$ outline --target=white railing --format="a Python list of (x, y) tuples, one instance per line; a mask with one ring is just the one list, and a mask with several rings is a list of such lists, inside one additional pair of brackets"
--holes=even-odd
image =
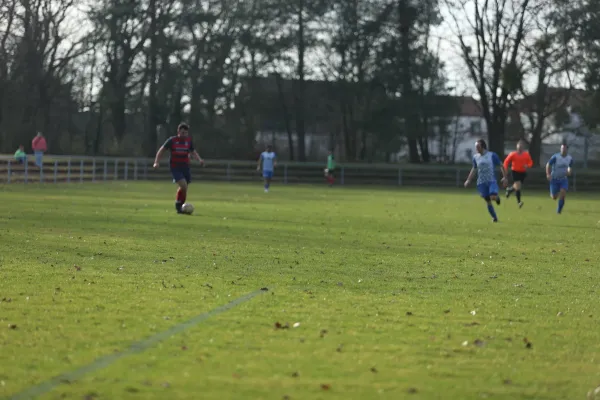
[[(159, 169), (153, 169), (153, 158), (96, 157), (84, 156), (60, 156), (46, 155), (41, 169), (34, 165), (31, 155), (25, 164), (18, 163), (11, 156), (0, 156), (0, 182), (9, 183), (52, 183), (97, 182), (121, 180), (169, 180), (170, 176), (167, 159), (163, 160)], [(386, 164), (359, 164), (345, 163), (336, 169), (336, 184), (344, 184), (438, 187), (461, 187), (470, 169), (469, 165), (433, 165), (429, 166)], [(224, 181), (261, 181), (261, 176), (256, 170), (256, 161), (216, 160), (207, 160), (204, 168), (192, 163), (193, 180)], [(280, 162), (276, 170), (275, 180), (285, 184), (292, 183), (324, 183), (323, 163)], [(582, 185), (584, 190), (600, 190), (600, 175), (587, 171), (573, 176), (570, 184), (575, 191)], [(543, 169), (539, 168), (530, 171), (527, 183), (529, 187), (547, 188), (547, 183)]]

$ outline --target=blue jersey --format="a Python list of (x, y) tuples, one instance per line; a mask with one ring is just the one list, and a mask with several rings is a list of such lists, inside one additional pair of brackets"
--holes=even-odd
[(276, 154), (273, 152), (268, 152), (266, 151), (261, 153), (261, 159), (263, 163), (263, 171), (273, 171), (274, 169), (274, 162), (276, 159)]
[(563, 156), (559, 153), (557, 153), (552, 156), (548, 162), (551, 166), (551, 175), (552, 179), (557, 180), (563, 179), (567, 178), (567, 173), (568, 169), (572, 167), (573, 162), (573, 158), (568, 154)]
[(496, 178), (494, 172), (495, 166), (499, 166), (503, 164), (500, 159), (496, 153), (489, 151), (484, 152), (486, 153), (480, 154), (478, 153), (473, 156), (473, 168), (476, 169), (478, 174), (477, 179), (477, 185), (491, 182), (496, 182)]

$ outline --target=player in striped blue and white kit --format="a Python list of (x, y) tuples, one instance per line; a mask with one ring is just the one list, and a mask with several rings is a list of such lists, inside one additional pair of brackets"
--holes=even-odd
[(473, 158), (473, 166), (465, 183), (464, 186), (468, 187), (474, 176), (477, 172), (477, 188), (480, 195), (486, 202), (488, 210), (493, 219), (493, 223), (499, 221), (492, 203), (494, 199), (499, 206), (500, 198), (498, 194), (499, 189), (495, 174), (495, 167), (499, 166), (503, 175), (502, 182), (505, 188), (507, 185), (507, 174), (502, 162), (496, 153), (487, 150), (487, 144), (482, 138), (475, 143), (477, 153)]
[(564, 206), (566, 194), (569, 186), (568, 176), (571, 176), (573, 163), (573, 159), (571, 155), (568, 154), (568, 145), (565, 143), (561, 145), (560, 152), (553, 155), (546, 165), (546, 174), (550, 184), (550, 194), (553, 200), (558, 199), (557, 213), (560, 214)]
[(273, 151), (271, 145), (268, 145), (265, 151), (261, 153), (258, 163), (257, 170), (260, 171), (262, 162), (262, 167), (264, 182), (264, 190), (266, 194), (269, 190), (272, 178), (274, 174), (274, 169), (276, 165), (276, 155)]

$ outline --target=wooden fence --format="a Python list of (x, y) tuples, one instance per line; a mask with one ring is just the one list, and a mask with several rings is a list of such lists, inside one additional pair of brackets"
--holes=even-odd
[[(158, 170), (152, 167), (153, 160), (144, 158), (100, 158), (76, 156), (45, 156), (42, 170), (30, 161), (25, 164), (16, 163), (11, 157), (0, 157), (0, 183), (60, 183), (97, 182), (117, 180), (171, 180), (167, 159)], [(380, 164), (346, 164), (337, 168), (337, 184), (348, 185), (376, 185), (449, 188), (462, 186), (470, 170), (469, 165), (435, 166)], [(192, 163), (192, 177), (194, 181), (257, 182), (261, 180), (260, 173), (256, 169), (256, 163), (249, 161), (235, 161), (207, 160), (205, 168)], [(274, 181), (286, 184), (321, 184), (325, 182), (323, 174), (323, 164), (281, 162), (276, 169)], [(582, 191), (600, 191), (600, 174), (592, 170), (576, 170), (571, 180), (571, 190)], [(543, 168), (530, 170), (526, 181), (528, 189), (547, 189), (548, 185)]]

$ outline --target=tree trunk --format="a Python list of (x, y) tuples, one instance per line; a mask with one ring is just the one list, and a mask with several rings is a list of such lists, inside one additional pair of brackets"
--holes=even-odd
[(294, 161), (295, 157), (294, 158), (295, 151), (294, 147), (293, 136), (290, 117), (289, 112), (286, 101), (284, 91), (282, 80), (280, 74), (276, 74), (275, 77), (278, 93), (279, 101), (282, 108), (282, 113), (286, 130), (288, 140), (289, 156), (290, 161)]
[(536, 126), (532, 133), (532, 137), (529, 144), (529, 152), (533, 162), (534, 166), (540, 166), (541, 150), (541, 146), (542, 142), (541, 138), (542, 130), (542, 126)]
[(430, 162), (430, 155), (428, 147), (428, 141), (427, 137), (420, 137), (418, 143), (419, 141), (419, 145), (421, 153), (422, 160), (425, 164)]
[[(342, 128), (344, 140), (345, 159), (350, 160), (354, 159), (355, 151), (349, 124), (348, 121), (348, 116), (346, 100), (343, 95), (340, 99), (340, 104)], [(342, 91), (339, 93), (343, 93)]]
[(182, 120), (182, 101), (183, 91), (179, 82), (176, 87), (172, 96), (172, 108), (170, 112), (169, 121), (169, 125), (168, 129), (169, 131), (168, 135), (171, 135), (171, 132), (175, 132), (178, 125)]
[(490, 126), (488, 133), (489, 140), (488, 147), (489, 150), (494, 152), (502, 159), (504, 159), (505, 129), (505, 123), (506, 119), (501, 113), (497, 113), (499, 114), (496, 120)]
[(93, 155), (97, 155), (104, 152), (102, 148), (103, 140), (102, 142), (104, 123), (104, 106), (102, 103), (103, 99), (100, 99), (99, 109), (98, 114), (98, 118), (93, 146)]
[(118, 140), (122, 140), (125, 135), (126, 131), (126, 118), (125, 93), (118, 93), (123, 90), (118, 89), (115, 98), (111, 105), (112, 117), (114, 132), (115, 136)]
[(159, 123), (159, 109), (157, 98), (157, 68), (158, 48), (157, 17), (156, 0), (150, 0), (149, 6), (150, 22), (150, 46), (148, 54), (149, 67), (148, 69), (149, 91), (148, 96), (147, 129), (146, 140), (144, 140), (144, 152), (149, 158), (155, 154), (157, 146), (157, 126)]
[(420, 163), (420, 158), (418, 149), (417, 140), (415, 139), (408, 139), (409, 155), (409, 159), (410, 163)]
[(361, 132), (361, 140), (360, 161), (364, 161), (367, 155), (367, 134), (366, 130), (362, 129)]
[(304, 0), (299, 0), (298, 25), (298, 37), (297, 50), (298, 54), (297, 77), (297, 84), (294, 89), (296, 114), (296, 130), (298, 141), (298, 161), (306, 161), (305, 136), (306, 135), (305, 128), (305, 48), (306, 46), (304, 29), (305, 31), (304, 10)]
[(412, 78), (412, 63), (411, 40), (410, 33), (415, 11), (408, 3), (407, 0), (398, 0), (398, 19), (399, 30), (401, 34), (400, 41), (400, 51), (402, 63), (401, 74), (401, 82), (405, 123), (409, 150), (409, 159), (411, 163), (419, 163), (420, 159), (418, 149), (416, 132), (410, 130), (416, 128), (417, 116), (414, 109), (414, 94)]

